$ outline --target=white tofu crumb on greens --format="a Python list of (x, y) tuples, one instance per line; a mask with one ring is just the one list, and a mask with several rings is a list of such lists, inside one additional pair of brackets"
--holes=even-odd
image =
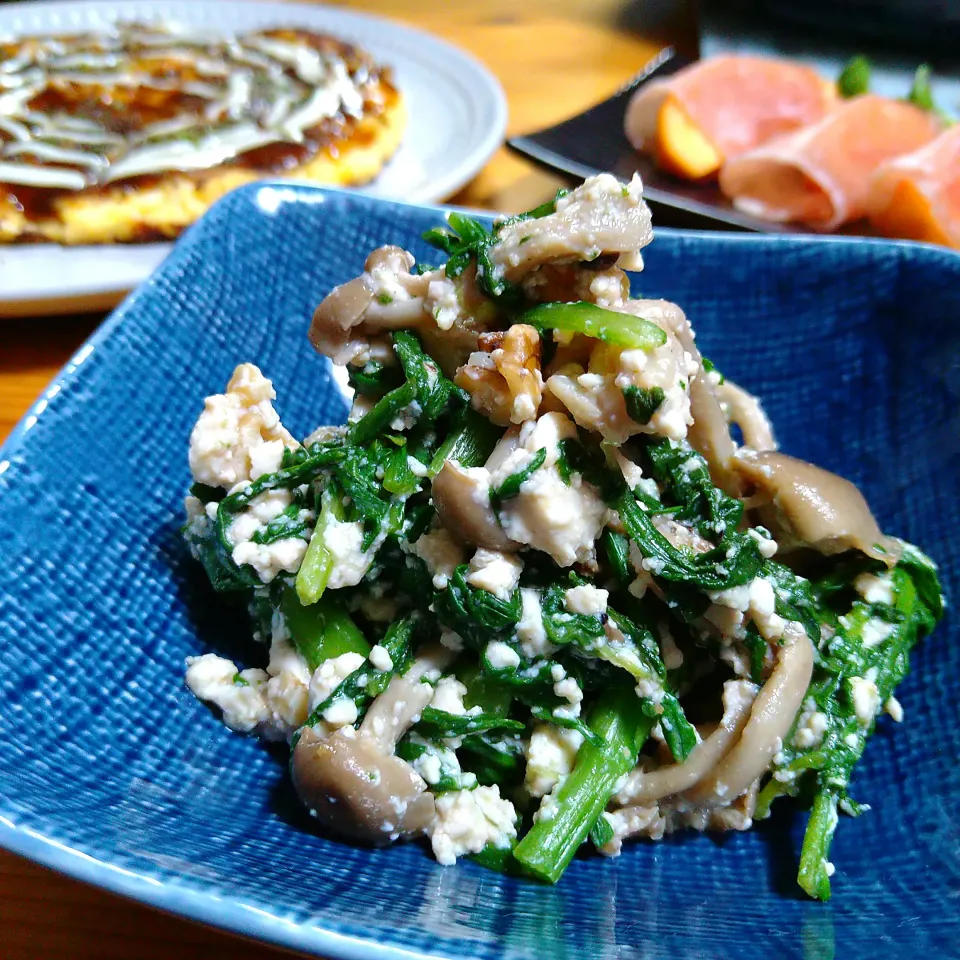
[(187, 682), (198, 697), (218, 707), (231, 729), (290, 742), (292, 783), (310, 813), (336, 834), (371, 845), (425, 836), (442, 864), (466, 855), (490, 867), (555, 883), (584, 844), (616, 856), (625, 840), (684, 830), (747, 830), (784, 796), (811, 810), (800, 856), (798, 883), (812, 898), (830, 897), (830, 844), (840, 813), (856, 817), (868, 808), (852, 795), (851, 776), (884, 709), (903, 719), (894, 692), (908, 671), (909, 650), (942, 618), (944, 603), (934, 563), (915, 547), (882, 533), (858, 489), (840, 477), (780, 452), (761, 405), (702, 358), (683, 310), (668, 301), (632, 299), (626, 270), (638, 270), (653, 233), (640, 182), (600, 175), (534, 211), (486, 224), (455, 211), (424, 237), (446, 261), (435, 268), (390, 245), (371, 252), (361, 275), (330, 292), (316, 310), (308, 337), (317, 350), (345, 368), (356, 397), (346, 426), (321, 428), (300, 444), (281, 426), (271, 383), (251, 364), (240, 366), (224, 395), (209, 398), (191, 437), (192, 485), (183, 535), (216, 591), (245, 597), (265, 662), (244, 670), (219, 657), (191, 659)]

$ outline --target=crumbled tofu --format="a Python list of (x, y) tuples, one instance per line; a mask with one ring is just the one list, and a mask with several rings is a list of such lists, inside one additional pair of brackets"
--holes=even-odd
[(904, 714), (903, 708), (897, 698), (891, 695), (884, 703), (884, 711), (897, 723), (903, 722)]
[(895, 628), (893, 624), (884, 621), (878, 618), (874, 617), (865, 622), (862, 629), (862, 639), (864, 647), (871, 648), (877, 646), (892, 635)]
[(583, 741), (582, 735), (576, 731), (545, 724), (535, 724), (530, 738), (525, 745), (526, 764), (525, 787), (533, 797), (546, 796), (561, 779), (572, 772), (578, 751)]
[(786, 621), (775, 613), (776, 595), (770, 582), (761, 577), (757, 577), (749, 584), (749, 613), (761, 636), (769, 642), (779, 640), (783, 635), (786, 625)]
[(576, 474), (568, 486), (562, 482), (557, 471), (541, 468), (524, 485), (519, 496), (509, 501), (500, 512), (504, 530), (511, 539), (531, 546), (548, 554), (563, 568), (588, 559), (594, 554), (594, 544), (605, 524), (606, 508), (593, 487)]
[[(251, 500), (246, 509), (236, 517), (227, 529), (227, 538), (233, 544), (232, 559), (239, 565), (250, 565), (264, 583), (269, 583), (282, 572), (294, 573), (298, 570), (307, 548), (307, 541), (297, 537), (286, 537), (267, 544), (253, 542), (253, 536), (264, 532), (270, 522), (280, 516), (293, 503), (291, 491), (281, 489), (267, 491)], [(310, 511), (303, 510), (300, 519), (312, 517)]]
[(639, 429), (632, 432), (651, 433), (677, 440), (686, 439), (688, 428), (693, 422), (690, 404), (690, 382), (700, 367), (692, 355), (685, 351), (677, 338), (668, 331), (666, 344), (651, 351), (639, 350), (624, 350), (620, 355), (619, 369), (614, 383), (621, 391), (631, 386), (649, 390), (656, 388), (663, 390), (663, 399), (646, 425), (636, 424)]
[(558, 697), (567, 701), (568, 706), (560, 706), (554, 709), (553, 714), (559, 718), (575, 718), (579, 716), (583, 697), (583, 692), (574, 678), (566, 677), (554, 683), (553, 690)]
[(461, 315), (461, 307), (456, 284), (444, 274), (438, 271), (438, 278), (429, 280), (424, 304), (427, 311), (433, 318), (440, 330), (450, 330)]
[(499, 787), (494, 785), (444, 793), (436, 798), (436, 815), (429, 831), (434, 855), (441, 864), (452, 865), (459, 856), (479, 852), (489, 845), (503, 849), (509, 847), (516, 836), (516, 812), (511, 802), (500, 797)]
[(404, 253), (400, 255), (381, 258), (375, 266), (365, 274), (368, 287), (383, 307), (396, 302), (412, 301), (413, 296), (406, 286), (403, 279), (414, 263), (410, 254)]
[(275, 489), (266, 491), (252, 499), (243, 511), (235, 516), (227, 530), (227, 538), (234, 544), (250, 539), (255, 533), (263, 531), (270, 522), (280, 516), (293, 502), (291, 491), (284, 489)]
[(491, 667), (498, 669), (509, 669), (516, 668), (520, 663), (520, 658), (516, 651), (507, 644), (501, 641), (492, 641), (486, 645), (485, 656)]
[(637, 696), (642, 699), (648, 700), (655, 704), (659, 704), (662, 700), (664, 696), (664, 690), (661, 684), (652, 679), (640, 679), (637, 683), (635, 689)]
[(775, 540), (768, 536), (764, 536), (761, 532), (754, 528), (752, 528), (747, 531), (750, 537), (757, 542), (760, 554), (766, 559), (772, 558), (777, 553), (778, 545)]
[(431, 787), (445, 777), (456, 777), (464, 787), (472, 787), (476, 782), (476, 777), (472, 774), (463, 772), (458, 759), (454, 750), (434, 744), (412, 734), (411, 742), (424, 747), (423, 752), (410, 764), (413, 768)]
[[(752, 609), (753, 598), (751, 592), (756, 579), (750, 583), (720, 591), (707, 591), (707, 596), (713, 601), (704, 614), (704, 618), (716, 628), (726, 643), (733, 639), (742, 637), (744, 633), (743, 625), (746, 614)], [(762, 587), (757, 591), (758, 610), (762, 613), (771, 599)]]
[(330, 516), (323, 531), (323, 541), (332, 558), (331, 572), (327, 585), (328, 590), (357, 585), (369, 569), (384, 538), (384, 533), (380, 534), (365, 552), (362, 548), (364, 532), (362, 521), (344, 522)]
[(568, 589), (564, 596), (564, 605), (566, 610), (572, 613), (588, 615), (599, 615), (605, 613), (609, 596), (609, 591), (586, 584)]
[(806, 749), (819, 746), (828, 728), (828, 716), (814, 708), (808, 710), (805, 705), (804, 711), (799, 718), (793, 741), (795, 746), (802, 749)]
[(436, 752), (426, 752), (414, 760), (412, 764), (413, 768), (424, 780), (429, 785), (433, 785), (439, 782), (442, 776), (442, 769), (440, 757)]
[(895, 601), (893, 585), (892, 581), (888, 574), (876, 575), (863, 573), (857, 576), (854, 582), (855, 588), (867, 603), (874, 603), (892, 606)]
[[(184, 507), (187, 517), (187, 528), (197, 527), (193, 531), (198, 538), (203, 536), (207, 528), (208, 521), (216, 519), (217, 506), (215, 502), (206, 505), (196, 497), (189, 495), (184, 498)], [(212, 516), (209, 516), (207, 510), (212, 507)]]
[(283, 615), (275, 610), (271, 622), (269, 662), (266, 670), (247, 670), (237, 674), (236, 667), (229, 661), (212, 655), (188, 660), (187, 684), (198, 697), (215, 703), (223, 709), (225, 723), (232, 728), (247, 732), (255, 728), (260, 735), (268, 739), (288, 737), (306, 721), (308, 714), (308, 688), (310, 672), (305, 660), (292, 643)]
[(393, 669), (393, 661), (390, 654), (386, 648), (379, 644), (377, 644), (372, 647), (368, 656), (369, 661), (377, 670), (385, 672)]
[(455, 652), (461, 652), (464, 648), (464, 642), (462, 637), (454, 631), (444, 627), (441, 628), (440, 641), (441, 646)]
[(598, 851), (607, 856), (619, 856), (623, 841), (634, 836), (644, 835), (656, 840), (663, 836), (666, 824), (657, 803), (644, 806), (634, 805), (615, 810), (604, 814), (613, 830), (613, 838)]
[(870, 679), (862, 677), (852, 677), (849, 682), (852, 700), (856, 717), (860, 725), (867, 726), (872, 722), (878, 711), (880, 705), (879, 700), (879, 694), (875, 682)]
[(284, 449), (297, 447), (297, 443), (281, 423), (272, 403), (276, 396), (271, 382), (252, 364), (241, 364), (235, 369), (224, 394), (209, 397), (190, 437), (189, 460), (194, 479), (198, 482), (229, 489), (242, 482), (254, 480), (266, 473), (274, 472), (279, 468)]
[(221, 708), (224, 723), (231, 729), (240, 732), (251, 732), (271, 718), (264, 694), (264, 688), (269, 677), (264, 670), (248, 670), (240, 672), (233, 662), (212, 654), (187, 658), (186, 685), (197, 698)]
[(596, 276), (590, 281), (589, 290), (594, 302), (598, 305), (608, 309), (614, 308), (621, 305), (624, 299), (624, 289), (622, 277), (603, 273)]
[(467, 687), (453, 676), (446, 676), (439, 680), (436, 686), (430, 706), (438, 710), (461, 716), (467, 712), (462, 698), (467, 694)]
[(751, 583), (719, 591), (707, 591), (707, 595), (713, 603), (734, 610), (744, 612), (749, 609), (751, 598)]
[(508, 554), (495, 550), (480, 548), (476, 552), (470, 562), (468, 574), (465, 579), (470, 585), (486, 591), (503, 600), (509, 600), (517, 586), (524, 563), (514, 554)]
[(422, 534), (412, 546), (413, 552), (425, 562), (433, 578), (433, 584), (436, 589), (444, 589), (458, 566), (465, 561), (464, 548), (443, 526)]
[(669, 670), (675, 670), (682, 666), (684, 661), (684, 657), (682, 652), (677, 645), (673, 636), (669, 628), (665, 624), (661, 624), (658, 630), (660, 650), (662, 659), (665, 667)]
[(407, 462), (408, 468), (415, 477), (424, 478), (429, 475), (429, 467), (414, 456), (407, 456)]
[(269, 583), (282, 572), (295, 573), (300, 567), (307, 548), (307, 542), (298, 538), (292, 537), (277, 540), (269, 544), (259, 544), (248, 541), (239, 544), (232, 550), (232, 557), (235, 563), (252, 567), (263, 582)]
[(490, 479), (494, 486), (527, 465), (541, 448), (547, 451), (545, 462), (521, 487), (519, 494), (501, 505), (499, 516), (505, 533), (514, 541), (529, 545), (550, 555), (561, 567), (584, 561), (593, 555), (595, 541), (601, 532), (606, 519), (606, 508), (595, 489), (577, 474), (572, 477), (569, 486), (562, 481), (557, 464), (560, 439), (577, 436), (575, 423), (561, 413), (547, 413), (537, 420), (526, 423), (521, 429), (518, 448), (498, 468)]
[(340, 683), (362, 666), (365, 658), (360, 653), (350, 652), (328, 660), (319, 665), (311, 677), (309, 685), (309, 709), (312, 713), (319, 704), (328, 699)]
[(421, 405), (415, 400), (399, 411), (390, 424), (390, 429), (398, 432), (411, 429), (416, 423), (422, 411)]
[(306, 722), (309, 713), (308, 706), (308, 685), (292, 672), (282, 672), (269, 678), (266, 684), (265, 695), (268, 707), (271, 713), (271, 721), (273, 729), (278, 736), (289, 737)]
[(559, 809), (558, 797), (557, 794), (563, 783), (563, 777), (551, 792), (542, 798), (541, 802), (533, 816), (533, 821), (536, 822), (553, 820), (556, 816)]
[(538, 591), (532, 588), (521, 588), (521, 618), (516, 627), (516, 634), (525, 655), (530, 658), (549, 655), (553, 649), (553, 645), (549, 643), (544, 627)]
[(516, 423), (520, 423), (531, 420), (535, 417), (538, 409), (533, 397), (526, 393), (514, 395), (511, 411), (511, 422)]
[[(309, 685), (311, 676), (309, 668), (304, 658), (299, 652), (284, 631), (273, 628), (267, 673), (272, 677), (288, 674), (305, 687)], [(274, 624), (277, 620), (277, 615), (274, 616)]]
[(323, 720), (332, 727), (337, 728), (354, 724), (359, 716), (356, 704), (353, 700), (347, 697), (339, 697), (323, 713)]

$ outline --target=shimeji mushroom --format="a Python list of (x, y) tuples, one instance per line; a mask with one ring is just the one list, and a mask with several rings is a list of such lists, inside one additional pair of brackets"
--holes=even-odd
[(485, 468), (464, 468), (451, 461), (446, 461), (433, 483), (432, 495), (439, 519), (445, 528), (456, 532), (459, 537), (468, 544), (493, 550), (508, 551), (517, 547), (507, 536), (499, 523), (490, 502), (489, 489), (489, 471)]
[(542, 265), (564, 259), (591, 261), (605, 254), (619, 254), (623, 269), (642, 269), (640, 250), (652, 241), (651, 215), (641, 197), (642, 185), (638, 175), (626, 187), (612, 175), (602, 174), (592, 178), (557, 201), (555, 212), (538, 218), (507, 220), (490, 249), (489, 257), (496, 276), (516, 283)]
[(740, 449), (733, 461), (734, 468), (759, 491), (759, 498), (768, 502), (757, 510), (760, 518), (773, 532), (782, 550), (810, 547), (823, 554), (830, 555), (854, 549), (892, 566), (900, 555), (900, 543), (883, 535), (862, 494), (851, 482), (819, 467), (781, 453)]
[(738, 680), (725, 682), (723, 693), (723, 715), (718, 725), (696, 745), (684, 762), (666, 765), (651, 771), (638, 767), (629, 775), (626, 782), (615, 795), (616, 802), (623, 806), (649, 804), (690, 789), (708, 776), (734, 747), (749, 719), (751, 709), (757, 694), (757, 687), (748, 681)]
[[(450, 377), (476, 348), (478, 335), (486, 328), (480, 319), (484, 313), (491, 319), (489, 306), (484, 310), (479, 306), (484, 302), (476, 290), (476, 270), (472, 267), (452, 281), (442, 268), (420, 274), (412, 272), (415, 262), (413, 255), (397, 246), (384, 246), (373, 251), (367, 258), (363, 274), (335, 288), (318, 306), (308, 335), (315, 350), (342, 365), (363, 357), (370, 343), (398, 329), (416, 330), (428, 351)], [(450, 325), (438, 326), (440, 309), (454, 310)], [(471, 307), (473, 312), (443, 305), (452, 299), (453, 303)]]
[(808, 690), (814, 662), (814, 648), (800, 623), (788, 622), (784, 631), (784, 643), (778, 649), (776, 666), (754, 701), (739, 739), (709, 775), (683, 794), (685, 800), (697, 806), (719, 806), (728, 804), (741, 795), (769, 768), (771, 761), (787, 736)]
[(727, 378), (721, 383), (714, 386), (714, 390), (718, 399), (722, 404), (729, 422), (738, 426), (741, 431), (744, 446), (757, 451), (775, 451), (778, 446), (771, 423), (766, 415), (758, 398)]
[(432, 822), (435, 812), (434, 797), (427, 784), (411, 766), (394, 754), (397, 742), (418, 718), (433, 696), (433, 687), (421, 679), (424, 672), (437, 664), (432, 660), (419, 660), (405, 676), (394, 676), (386, 689), (372, 704), (359, 728), (343, 727), (328, 736), (312, 726), (304, 727), (293, 753), (291, 768), (294, 785), (302, 801), (323, 824), (338, 834), (375, 845), (382, 845), (423, 832)]
[[(365, 261), (365, 271), (361, 276), (335, 288), (316, 309), (309, 333), (310, 341), (317, 350), (339, 363), (345, 363), (361, 352), (371, 336), (392, 330), (419, 326), (427, 317), (423, 305), (428, 283), (427, 278), (410, 273), (414, 262), (412, 255), (396, 246), (385, 246), (373, 251)], [(381, 287), (389, 287), (392, 292), (387, 294)]]

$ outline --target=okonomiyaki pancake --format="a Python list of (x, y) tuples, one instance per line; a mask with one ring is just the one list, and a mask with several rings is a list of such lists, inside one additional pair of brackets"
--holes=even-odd
[(399, 145), (406, 123), (405, 103), (388, 70), (363, 50), (327, 35), (298, 29), (276, 29), (230, 35), (167, 24), (124, 24), (106, 32), (0, 40), (0, 243), (35, 242), (86, 244), (150, 241), (174, 237), (228, 190), (263, 177), (292, 177), (330, 185), (359, 185), (374, 178)]

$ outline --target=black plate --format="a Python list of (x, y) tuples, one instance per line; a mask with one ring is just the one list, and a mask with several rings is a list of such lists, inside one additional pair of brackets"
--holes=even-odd
[(671, 210), (671, 214), (658, 216), (658, 221), (663, 225), (735, 229), (775, 233), (797, 233), (805, 231), (795, 226), (773, 223), (749, 216), (739, 211), (724, 197), (715, 183), (690, 183), (660, 170), (649, 156), (638, 153), (627, 140), (623, 130), (626, 107), (635, 89), (651, 81), (668, 76), (693, 62), (667, 47), (645, 66), (635, 78), (615, 95), (573, 118), (535, 133), (512, 138), (506, 143), (509, 148), (543, 167), (580, 179), (602, 172), (609, 172), (627, 180), (635, 171), (641, 174), (646, 199)]

